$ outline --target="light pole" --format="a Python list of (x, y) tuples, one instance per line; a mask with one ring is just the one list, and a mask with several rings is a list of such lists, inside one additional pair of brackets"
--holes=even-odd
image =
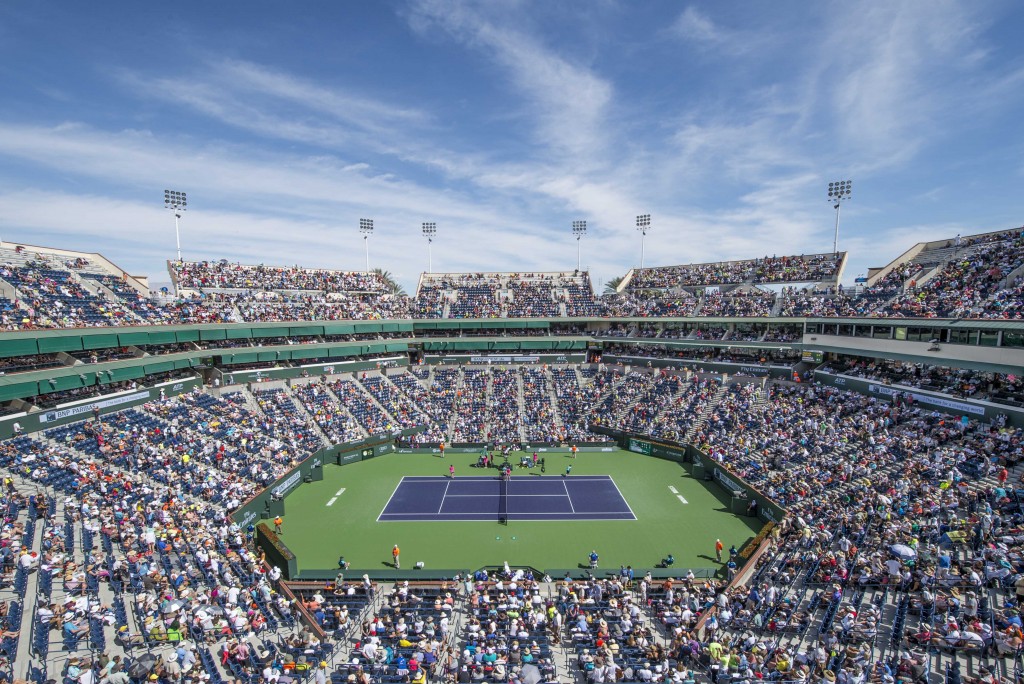
[(437, 231), (437, 226), (435, 222), (422, 222), (422, 233), (424, 237), (426, 237), (428, 244), (428, 273), (432, 273), (432, 256), (431, 249), (432, 241)]
[(641, 234), (641, 254), (640, 269), (644, 268), (644, 240), (647, 232), (651, 227), (651, 214), (644, 214), (636, 216), (636, 228)]
[(577, 271), (581, 271), (581, 238), (586, 234), (587, 228), (587, 220), (576, 220), (572, 222), (572, 232), (576, 237), (578, 252)]
[(363, 234), (364, 243), (366, 254), (366, 272), (368, 273), (370, 270), (369, 260), (368, 241), (369, 236), (373, 233), (374, 227), (374, 223), (373, 219), (361, 219), (359, 221), (359, 230), (361, 234)]
[(165, 208), (173, 211), (175, 219), (175, 229), (177, 253), (177, 261), (181, 261), (179, 221), (181, 214), (187, 209), (187, 200), (186, 193), (165, 189), (164, 196)]
[(852, 191), (852, 181), (847, 180), (845, 181), (830, 182), (828, 186), (828, 200), (833, 203), (836, 214), (833, 253), (838, 254), (837, 245), (838, 241), (841, 201), (850, 199)]

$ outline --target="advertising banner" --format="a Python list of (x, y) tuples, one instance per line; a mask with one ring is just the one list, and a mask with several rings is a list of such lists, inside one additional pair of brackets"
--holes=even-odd
[(97, 408), (102, 409), (145, 400), (149, 398), (150, 394), (148, 390), (126, 395), (122, 395), (71, 407), (44, 412), (39, 418), (40, 423), (48, 423), (63, 419), (68, 417), (89, 414)]

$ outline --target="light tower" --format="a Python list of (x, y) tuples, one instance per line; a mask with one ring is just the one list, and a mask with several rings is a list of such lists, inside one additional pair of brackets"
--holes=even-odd
[(432, 255), (431, 251), (432, 241), (437, 232), (437, 226), (435, 222), (422, 222), (422, 233), (424, 237), (426, 237), (428, 244), (428, 273), (432, 273)]
[(833, 203), (836, 212), (833, 253), (838, 254), (838, 241), (840, 217), (840, 210), (842, 201), (850, 199), (852, 192), (852, 181), (847, 180), (843, 181), (831, 182), (828, 185), (828, 200)]
[(645, 239), (647, 232), (651, 227), (651, 214), (644, 214), (636, 216), (636, 228), (641, 234), (641, 253), (640, 268), (644, 269), (644, 255)]
[(576, 238), (578, 250), (577, 271), (581, 271), (581, 238), (586, 234), (587, 228), (587, 220), (576, 220), (572, 222), (572, 231)]
[(187, 208), (187, 200), (186, 193), (165, 189), (164, 194), (164, 198), (165, 208), (173, 211), (175, 220), (175, 230), (177, 254), (177, 261), (181, 261), (180, 235), (179, 222), (181, 215)]
[(359, 221), (359, 231), (363, 236), (366, 255), (366, 272), (370, 272), (368, 244), (368, 239), (370, 235), (372, 235), (374, 228), (374, 223), (373, 219), (361, 219)]

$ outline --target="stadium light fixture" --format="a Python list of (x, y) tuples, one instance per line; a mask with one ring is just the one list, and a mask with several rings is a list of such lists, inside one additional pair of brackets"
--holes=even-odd
[(432, 252), (431, 248), (433, 239), (436, 235), (437, 231), (437, 226), (435, 222), (422, 222), (422, 233), (424, 237), (426, 237), (428, 244), (428, 273), (432, 273)]
[(572, 222), (572, 232), (576, 237), (578, 250), (577, 271), (581, 271), (581, 238), (586, 234), (587, 228), (587, 220), (576, 220)]
[(187, 208), (187, 197), (185, 192), (174, 191), (165, 189), (164, 194), (164, 200), (165, 208), (173, 211), (175, 219), (175, 229), (177, 253), (177, 261), (181, 261), (180, 235), (179, 222), (181, 215)]
[(828, 200), (833, 203), (836, 214), (834, 238), (833, 251), (834, 255), (838, 253), (838, 240), (840, 217), (840, 209), (842, 201), (850, 199), (852, 192), (852, 180), (830, 182), (828, 185)]
[(366, 272), (370, 272), (368, 245), (368, 238), (373, 233), (374, 227), (374, 223), (373, 219), (361, 219), (359, 221), (359, 231), (363, 236), (366, 255)]
[(641, 253), (640, 268), (644, 269), (644, 259), (645, 237), (648, 231), (651, 227), (651, 214), (636, 215), (636, 228), (641, 234)]

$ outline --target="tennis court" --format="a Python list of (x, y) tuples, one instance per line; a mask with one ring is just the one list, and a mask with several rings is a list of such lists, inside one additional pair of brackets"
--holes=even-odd
[(377, 520), (381, 522), (492, 521), (499, 519), (533, 521), (556, 520), (561, 521), (636, 520), (636, 517), (611, 477), (604, 475), (580, 476), (531, 476), (512, 476), (508, 481), (498, 477), (472, 477), (408, 476), (402, 478)]
[[(557, 576), (588, 562), (587, 555), (595, 548), (600, 555), (602, 568), (630, 564), (635, 568), (653, 567), (671, 551), (682, 574), (688, 568), (714, 567), (714, 539), (741, 547), (762, 528), (762, 520), (731, 514), (729, 494), (715, 484), (694, 478), (677, 462), (619, 450), (582, 454), (573, 460), (569, 454), (547, 454), (548, 473), (539, 475), (521, 468), (513, 471), (509, 493), (555, 493), (554, 497), (530, 496), (533, 513), (543, 512), (541, 501), (561, 499), (561, 509), (573, 514), (566, 501), (566, 486), (577, 516), (508, 516), (507, 525), (499, 525), (496, 513), (438, 517), (438, 509), (449, 511), (474, 497), (444, 497), (449, 466), (455, 464), (457, 473), (447, 493), (478, 494), (461, 488), (472, 482), (488, 481), (498, 487), (497, 471), (475, 469), (478, 453), (437, 456), (392, 454), (342, 466), (324, 465), (324, 479), (297, 487), (287, 496), (282, 539), (298, 558), (300, 572), (334, 578), (338, 556), (343, 555), (351, 562), (350, 572), (393, 572), (391, 550), (396, 543), (402, 548), (403, 568), (422, 561), (428, 571), (448, 570), (448, 575), (505, 561), (556, 572)], [(598, 492), (598, 486), (612, 494), (621, 489), (621, 502), (613, 508), (587, 505), (583, 487)], [(563, 487), (561, 491), (519, 490), (519, 481), (544, 481), (536, 487)], [(633, 512), (622, 519), (600, 519), (590, 511)], [(396, 504), (408, 494), (412, 500), (430, 495), (430, 502)], [(491, 494), (492, 511), (500, 510), (499, 495)], [(403, 480), (426, 483), (408, 489), (400, 486)], [(508, 509), (517, 510), (517, 497), (507, 497)], [(571, 463), (573, 473), (565, 479), (560, 473)], [(405, 511), (431, 514), (390, 516)], [(469, 510), (482, 511), (483, 500)], [(521, 455), (513, 454), (509, 459), (515, 463)]]

